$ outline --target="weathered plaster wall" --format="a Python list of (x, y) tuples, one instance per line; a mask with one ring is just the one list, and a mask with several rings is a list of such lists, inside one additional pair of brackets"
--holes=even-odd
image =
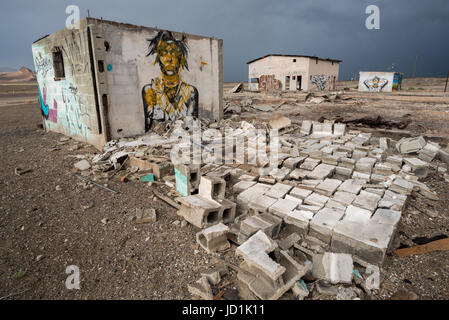
[[(53, 131), (68, 135), (80, 141), (84, 141), (100, 147), (105, 143), (104, 138), (101, 132), (101, 125), (97, 116), (96, 106), (89, 55), (88, 38), (86, 24), (83, 20), (78, 31), (65, 29), (48, 36), (32, 44), (32, 50), (40, 96), (42, 113), (46, 130)], [(59, 48), (63, 55), (65, 78), (55, 82), (55, 73), (53, 64), (52, 49)]]
[[(154, 89), (154, 95), (156, 106), (170, 107), (175, 106), (167, 98), (166, 92), (167, 88), (163, 79), (161, 66), (156, 60), (156, 52), (148, 56), (150, 40), (155, 38), (160, 30), (156, 29), (91, 19), (90, 23), (96, 25), (96, 37), (102, 44), (107, 43), (108, 51), (99, 43), (95, 54), (103, 56), (105, 81), (108, 89), (107, 94), (108, 108), (107, 115), (111, 138), (116, 138), (141, 134), (145, 132), (146, 128), (145, 124), (144, 101)], [(184, 67), (179, 70), (179, 78), (183, 84), (176, 97), (178, 97), (179, 116), (187, 115), (190, 110), (187, 105), (191, 108), (197, 92), (198, 117), (218, 120), (222, 118), (222, 40), (172, 32), (176, 43), (184, 43), (187, 49), (185, 56), (188, 69)], [(164, 46), (174, 43), (166, 40)], [(154, 43), (165, 42), (160, 39)], [(158, 88), (155, 83), (161, 84)], [(180, 55), (178, 60), (183, 59)]]
[[(249, 66), (249, 90), (274, 90), (278, 89), (295, 91), (297, 88), (298, 76), (301, 76), (301, 90), (310, 91), (333, 90), (335, 87), (339, 72), (339, 64), (335, 62), (334, 63), (322, 60), (318, 60), (318, 64), (316, 64), (316, 60), (311, 58), (304, 57), (269, 56), (253, 62)], [(281, 88), (272, 85), (274, 81), (271, 78), (267, 87), (265, 77), (274, 75), (275, 80), (281, 81)], [(253, 78), (258, 78), (260, 83), (250, 83)], [(290, 79), (288, 88), (287, 89), (286, 82), (287, 75)]]
[(319, 60), (314, 59), (310, 58), (309, 61), (309, 76), (308, 80), (310, 91), (318, 91), (335, 90), (338, 79), (339, 73), (339, 63), (327, 61)]
[(392, 92), (393, 81), (395, 72), (360, 72), (359, 77), (359, 84), (358, 91), (365, 92)]

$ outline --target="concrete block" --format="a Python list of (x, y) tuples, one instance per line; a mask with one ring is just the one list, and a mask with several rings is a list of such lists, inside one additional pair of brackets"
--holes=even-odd
[(280, 241), (279, 242), (279, 247), (283, 250), (287, 250), (294, 246), (294, 244), (298, 242), (301, 238), (302, 237), (298, 234), (296, 233), (292, 233)]
[(327, 281), (333, 284), (341, 283), (345, 283), (349, 284), (352, 283), (353, 269), (353, 260), (351, 255), (347, 254), (327, 252), (323, 254), (318, 254), (313, 256), (313, 266), (312, 273), (313, 277)]
[(196, 240), (199, 245), (209, 253), (226, 250), (230, 248), (230, 244), (227, 240), (227, 234), (229, 231), (228, 227), (222, 223), (218, 223), (201, 231), (196, 234)]
[(135, 221), (137, 224), (146, 223), (152, 222), (156, 222), (157, 217), (156, 216), (156, 210), (153, 208), (137, 208), (136, 211), (136, 219)]
[(352, 178), (355, 179), (363, 180), (367, 182), (370, 182), (371, 178), (371, 174), (367, 173), (357, 172), (359, 171), (354, 171), (352, 175)]
[(311, 219), (309, 229), (309, 235), (310, 235), (322, 241), (327, 244), (330, 244), (332, 236), (332, 231), (334, 227), (343, 216), (345, 212), (340, 210), (335, 210), (328, 208), (323, 208)]
[(342, 182), (341, 180), (327, 178), (317, 186), (315, 190), (316, 190), (317, 193), (322, 194), (326, 196), (330, 196), (335, 192)]
[(410, 182), (406, 180), (399, 177), (394, 180), (389, 189), (389, 190), (405, 195), (409, 195), (412, 193), (413, 189), (413, 184)]
[(398, 223), (401, 217), (401, 211), (397, 211), (388, 209), (377, 209), (373, 216), (371, 220), (378, 223), (382, 224), (386, 224), (396, 226)]
[(218, 202), (202, 197), (198, 195), (193, 195), (185, 197), (179, 197), (175, 199), (182, 205), (177, 214), (183, 216), (185, 220), (199, 228), (203, 228), (219, 223), (222, 219), (222, 206)]
[(199, 188), (199, 195), (205, 198), (213, 200), (216, 199), (223, 199), (225, 196), (226, 187), (226, 183), (224, 179), (216, 177), (202, 176), (200, 181)]
[(419, 153), (418, 158), (424, 161), (429, 162), (430, 162), (437, 156), (440, 149), (439, 145), (435, 143), (428, 142), (424, 148), (419, 151)]
[(301, 169), (312, 171), (316, 166), (318, 166), (321, 161), (322, 160), (307, 158), (300, 166)]
[(379, 208), (384, 208), (393, 210), (398, 211), (402, 211), (403, 208), (407, 198), (407, 196), (394, 192), (390, 190), (386, 190), (384, 195), (382, 199), (380, 200), (378, 204)]
[(278, 216), (278, 217), (283, 218), (290, 212), (294, 210), (298, 206), (298, 202), (286, 199), (278, 199), (275, 203), (270, 206), (268, 210), (271, 214)]
[(299, 169), (294, 169), (294, 170), (290, 172), (288, 178), (291, 179), (300, 180), (306, 178), (306, 176), (311, 172), (309, 171), (304, 169), (300, 169), (298, 168)]
[(248, 189), (257, 183), (256, 181), (252, 181), (242, 180), (233, 185), (233, 189), (232, 187), (233, 193), (235, 195), (237, 195), (244, 191)]
[(351, 204), (354, 200), (356, 198), (356, 194), (344, 191), (337, 191), (331, 199), (337, 202), (343, 204), (341, 205), (347, 206)]
[(304, 157), (290, 157), (292, 158), (287, 158), (282, 164), (283, 166), (293, 170), (294, 169), (296, 168), (298, 164), (302, 163), (306, 158)]
[(312, 121), (308, 120), (303, 120), (302, 125), (301, 123), (300, 133), (304, 135), (309, 135), (311, 134), (312, 126)]
[(242, 192), (238, 195), (236, 200), (237, 206), (237, 213), (241, 214), (245, 212), (249, 209), (249, 202), (254, 199), (262, 195), (268, 190), (272, 187), (271, 186), (266, 184), (258, 183), (256, 183), (256, 184), (246, 190)]
[(329, 199), (328, 197), (321, 195), (315, 192), (310, 195), (304, 200), (304, 204), (307, 204), (317, 206), (324, 206)]
[(248, 205), (250, 209), (254, 210), (255, 213), (259, 213), (268, 212), (269, 207), (270, 207), (278, 200), (264, 195), (261, 195), (256, 198), (250, 200)]
[(362, 190), (358, 196), (356, 196), (356, 197), (352, 204), (363, 209), (369, 210), (371, 213), (375, 213), (374, 212), (377, 207), (378, 203), (381, 198), (381, 196), (377, 194), (372, 193)]
[(312, 190), (310, 190), (306, 189), (295, 187), (290, 191), (289, 195), (303, 200), (309, 196), (312, 192)]
[(303, 200), (296, 197), (292, 196), (288, 194), (286, 194), (284, 199), (292, 201), (296, 203), (297, 205), (298, 206), (302, 204), (303, 202)]
[(245, 239), (242, 243), (258, 231), (261, 230), (271, 238), (276, 238), (279, 234), (282, 224), (282, 219), (266, 213), (248, 217), (241, 221), (240, 226), (240, 233), (239, 235), (240, 239)]
[(335, 174), (340, 176), (347, 177), (351, 177), (354, 170), (351, 168), (349, 168), (341, 166), (336, 166), (335, 169)]
[(334, 166), (327, 164), (323, 164), (323, 163), (316, 166), (311, 173), (310, 173), (306, 176), (311, 179), (322, 180), (326, 178), (331, 176), (335, 171), (335, 166)]
[(331, 199), (326, 203), (325, 207), (328, 208), (339, 210), (344, 212), (346, 209), (346, 205), (340, 204), (342, 203), (337, 202), (332, 199)]
[(278, 279), (287, 269), (270, 258), (269, 254), (277, 248), (277, 244), (272, 240), (262, 231), (259, 231), (253, 235), (245, 242), (236, 249), (236, 256), (242, 256), (247, 264), (251, 267), (255, 267), (271, 279), (274, 280)]
[(275, 181), (281, 181), (285, 179), (292, 170), (286, 167), (281, 167), (283, 168), (276, 168), (271, 171), (270, 171), (269, 175), (270, 175), (277, 180)]
[(412, 138), (403, 138), (396, 143), (396, 148), (398, 152), (405, 154), (414, 153), (419, 151), (424, 147), (425, 147), (426, 143), (425, 139), (421, 136), (420, 137)]
[(345, 221), (350, 221), (360, 223), (366, 223), (370, 220), (372, 213), (371, 211), (351, 205), (349, 205), (346, 210), (343, 219)]
[(234, 221), (236, 217), (236, 203), (227, 199), (220, 199), (216, 201), (221, 205), (222, 217), (222, 222), (226, 224), (234, 222)]
[(355, 179), (348, 179), (350, 180), (346, 180), (338, 187), (338, 191), (343, 191), (355, 194), (358, 194), (362, 188), (362, 187), (364, 183), (363, 181)]
[(367, 156), (368, 152), (359, 150), (354, 150), (352, 156), (352, 160), (353, 158), (356, 162), (361, 159)]
[(258, 182), (261, 183), (263, 183), (273, 185), (276, 183), (276, 179), (270, 176), (261, 176), (258, 178)]
[(285, 215), (284, 217), (284, 221), (287, 227), (288, 228), (292, 231), (299, 234), (304, 235), (308, 234), (310, 220), (313, 218), (314, 213), (309, 211), (303, 210), (294, 210)]
[(334, 129), (333, 134), (335, 136), (343, 136), (345, 134), (346, 124), (342, 123), (335, 123), (333, 129)]
[(277, 183), (271, 187), (265, 194), (267, 196), (278, 199), (283, 198), (293, 187), (293, 186), (285, 184), (279, 183)]

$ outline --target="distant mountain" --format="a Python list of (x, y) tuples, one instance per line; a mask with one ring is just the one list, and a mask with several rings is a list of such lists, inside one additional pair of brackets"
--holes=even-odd
[(0, 81), (15, 82), (21, 82), (34, 81), (36, 80), (36, 76), (35, 72), (25, 67), (23, 67), (19, 69), (19, 70), (11, 72), (1, 72), (0, 75)]
[(8, 67), (0, 67), (0, 73), (9, 72), (13, 72), (17, 71), (16, 69)]

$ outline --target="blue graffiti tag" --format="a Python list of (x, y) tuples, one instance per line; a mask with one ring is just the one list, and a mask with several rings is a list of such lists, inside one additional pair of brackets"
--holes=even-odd
[(39, 96), (39, 98), (40, 102), (41, 112), (45, 119), (48, 119), (49, 113), (49, 106), (47, 105), (45, 105), (45, 100), (44, 102), (40, 87), (38, 84)]

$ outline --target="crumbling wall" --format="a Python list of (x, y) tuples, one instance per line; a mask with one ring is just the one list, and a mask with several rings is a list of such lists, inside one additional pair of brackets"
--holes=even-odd
[[(293, 57), (269, 56), (253, 62), (249, 66), (249, 90), (271, 91), (272, 90), (296, 90), (296, 83), (298, 75), (302, 77), (301, 84), (301, 90), (308, 90), (308, 84), (306, 80), (308, 77), (308, 58), (302, 57)], [(286, 77), (290, 78), (289, 84), (286, 86)]]
[[(89, 53), (88, 31), (85, 22), (80, 24), (80, 29), (69, 30), (65, 29), (41, 39), (32, 44), (32, 50), (39, 91), (41, 112), (46, 130), (58, 132), (71, 136), (77, 140), (87, 142), (99, 147), (105, 143), (101, 129), (101, 122), (97, 116), (97, 108), (92, 80), (91, 64)], [(62, 55), (64, 77), (58, 78), (54, 68), (54, 55), (55, 51)]]
[(111, 138), (116, 138), (141, 134), (149, 130), (152, 122), (158, 120), (173, 120), (190, 115), (217, 120), (222, 119), (222, 40), (119, 23), (90, 19), (90, 23), (96, 25), (95, 30), (105, 45), (97, 49), (102, 51), (108, 91), (107, 97), (108, 105), (108, 120), (110, 127)]

